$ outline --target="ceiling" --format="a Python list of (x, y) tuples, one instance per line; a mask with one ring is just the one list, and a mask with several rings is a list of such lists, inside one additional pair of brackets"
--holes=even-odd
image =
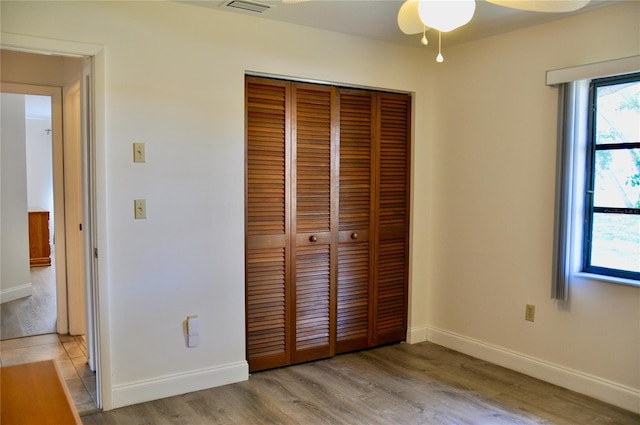
[[(197, 0), (195, 1), (177, 1), (190, 5), (255, 16), (262, 18), (290, 23), (404, 45), (422, 47), (420, 43), (421, 34), (415, 35), (404, 35), (397, 25), (397, 15), (403, 0), (312, 0), (296, 3), (285, 3), (279, 0), (248, 0), (272, 6), (263, 13), (245, 11), (224, 7), (229, 0)], [(443, 34), (442, 41), (443, 46), (449, 46), (540, 24), (596, 8), (615, 4), (622, 0), (593, 0), (584, 8), (575, 12), (561, 13), (528, 12), (494, 5), (483, 0), (477, 0), (477, 6), (473, 19), (465, 26)], [(427, 48), (434, 48), (438, 43), (430, 43)], [(543, 1), (567, 1), (565, 0), (539, 0)]]

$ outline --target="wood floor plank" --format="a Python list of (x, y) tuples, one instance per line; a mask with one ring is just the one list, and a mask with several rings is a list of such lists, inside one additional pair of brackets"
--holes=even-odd
[(509, 425), (558, 424), (599, 424), (640, 425), (640, 415), (624, 410), (576, 393), (427, 342), (418, 344), (397, 344), (338, 356), (334, 358), (251, 374), (248, 381), (82, 417), (85, 425), (208, 424), (420, 424), (454, 425), (473, 424)]

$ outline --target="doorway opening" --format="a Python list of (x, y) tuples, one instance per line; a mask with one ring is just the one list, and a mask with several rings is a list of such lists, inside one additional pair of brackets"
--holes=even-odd
[(97, 353), (95, 277), (91, 272), (93, 257), (84, 253), (91, 252), (95, 235), (89, 218), (93, 216), (89, 177), (93, 172), (90, 157), (87, 153), (91, 151), (91, 58), (42, 55), (1, 49), (2, 59), (2, 229), (2, 281), (0, 310), (2, 325), (0, 359), (3, 365), (53, 358), (58, 361), (73, 398), (81, 414), (95, 411), (101, 407)]
[[(54, 217), (52, 96), (2, 92), (2, 126), (3, 154), (11, 154), (9, 169), (3, 171), (3, 181), (12, 186), (3, 188), (3, 202), (7, 202), (3, 209), (3, 231), (11, 234), (3, 236), (3, 242), (12, 243), (10, 248), (3, 246), (3, 272), (0, 339), (5, 340), (57, 332), (56, 322), (57, 316), (55, 262), (55, 242)], [(26, 197), (20, 180), (17, 175), (26, 175)], [(24, 234), (25, 222), (29, 231), (26, 241)], [(13, 283), (24, 283), (18, 290)], [(27, 254), (29, 263), (24, 260)]]

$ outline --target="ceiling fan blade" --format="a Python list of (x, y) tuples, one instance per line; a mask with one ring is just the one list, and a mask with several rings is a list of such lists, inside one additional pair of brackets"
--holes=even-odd
[(571, 12), (579, 9), (587, 5), (590, 0), (485, 0), (491, 3), (501, 6), (516, 9), (529, 11), (557, 13), (562, 12)]
[(406, 0), (402, 5), (398, 13), (397, 22), (402, 32), (406, 34), (417, 34), (423, 32), (424, 25), (420, 19), (418, 11), (418, 0)]

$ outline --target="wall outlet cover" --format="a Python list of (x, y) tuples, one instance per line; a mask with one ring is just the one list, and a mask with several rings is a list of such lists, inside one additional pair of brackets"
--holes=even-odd
[(535, 305), (528, 304), (526, 305), (525, 314), (525, 320), (532, 322), (536, 321), (535, 320)]

